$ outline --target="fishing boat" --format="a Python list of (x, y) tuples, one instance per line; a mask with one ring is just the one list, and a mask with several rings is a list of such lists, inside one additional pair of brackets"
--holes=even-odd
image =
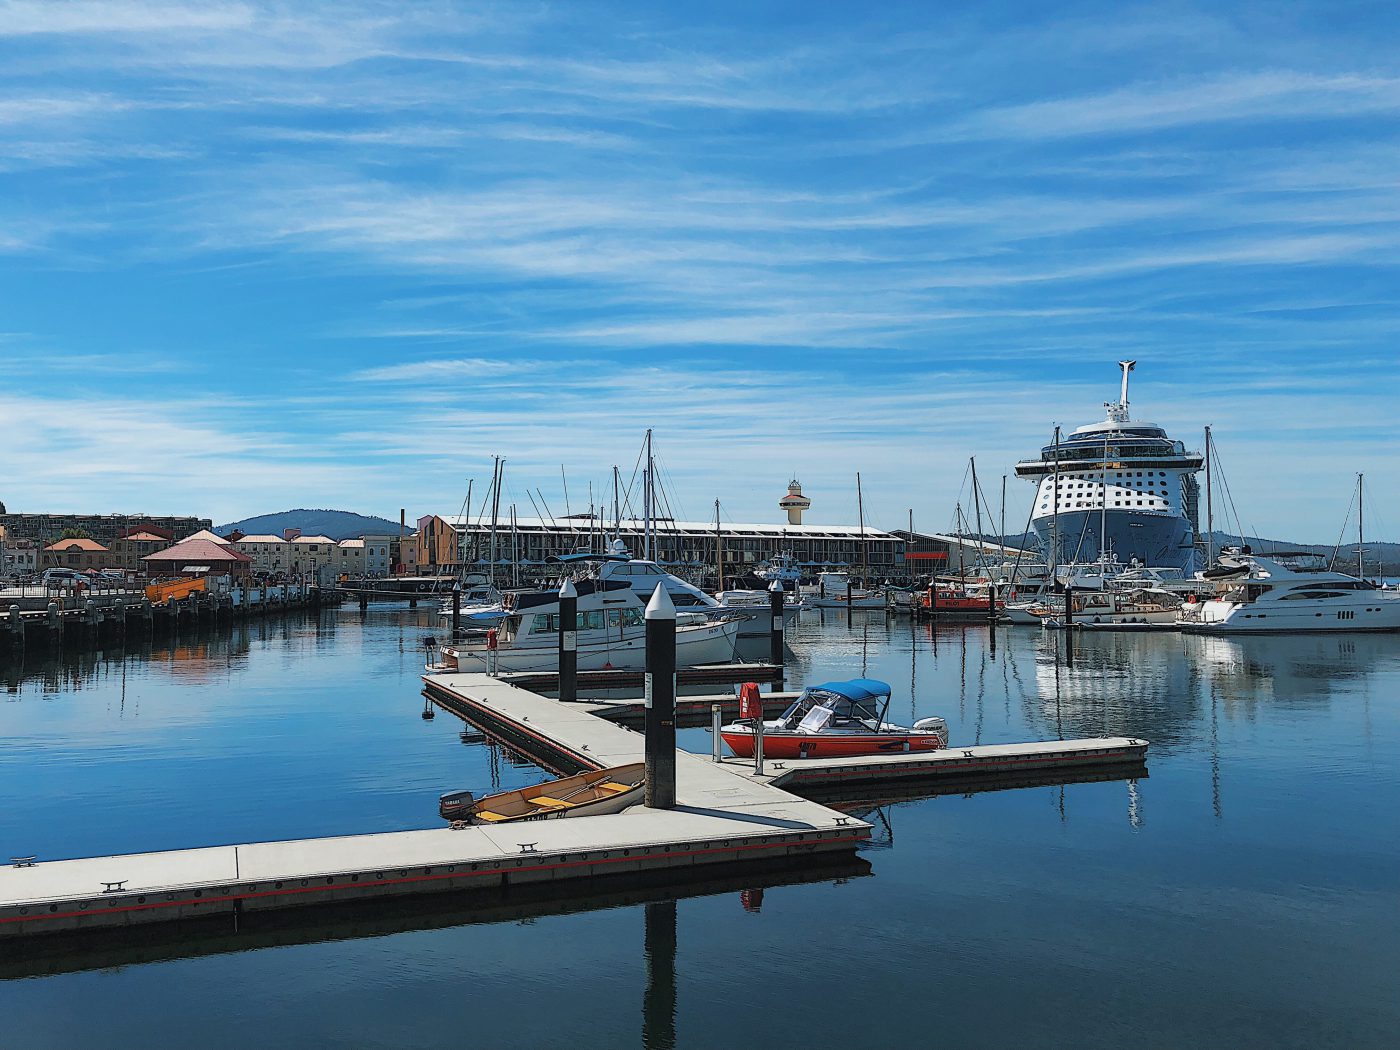
[[(922, 596), (921, 605), (925, 614), (940, 619), (986, 621), (991, 615), (992, 600), (989, 585), (986, 581), (964, 582), (934, 580)], [(999, 611), (1004, 608), (1004, 601), (998, 600), (996, 604)]]
[(616, 813), (643, 800), (644, 784), (644, 763), (639, 762), (580, 774), (528, 787), (495, 794), (476, 799), (471, 791), (457, 791), (442, 795), (439, 804), (440, 815), (446, 820), (485, 824)]
[[(762, 722), (764, 755), (774, 759), (833, 757), (938, 750), (948, 746), (947, 722), (937, 716), (918, 720), (911, 729), (885, 721), (890, 701), (891, 688), (886, 682), (870, 679), (856, 679), (848, 681), (834, 681), (808, 687), (778, 719)], [(738, 757), (753, 756), (756, 719), (724, 725), (720, 730), (723, 740)]]

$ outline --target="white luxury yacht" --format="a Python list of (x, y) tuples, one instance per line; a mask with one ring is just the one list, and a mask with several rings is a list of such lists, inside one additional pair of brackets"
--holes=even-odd
[[(736, 591), (723, 592), (719, 598), (710, 596), (698, 587), (671, 573), (654, 561), (633, 557), (622, 540), (614, 540), (607, 554), (576, 554), (553, 557), (550, 561), (566, 565), (597, 566), (593, 571), (599, 581), (626, 583), (644, 603), (649, 600), (659, 582), (665, 587), (679, 613), (702, 613), (712, 617), (730, 614), (743, 617), (739, 629), (741, 638), (768, 636), (766, 612), (769, 607), (766, 592), (756, 601), (751, 593)], [(796, 594), (789, 594), (785, 612), (785, 623), (789, 624), (796, 619), (801, 607)]]
[[(498, 631), (463, 642), (441, 647), (445, 665), (464, 671), (548, 671), (558, 667), (559, 594), (552, 591), (510, 592), (505, 597), (506, 614)], [(631, 587), (619, 581), (578, 580), (576, 648), (578, 670), (644, 670), (646, 645), (645, 606)], [(732, 661), (739, 628), (738, 619), (711, 619), (678, 613), (676, 632), (677, 668)]]
[(1382, 589), (1365, 580), (1334, 571), (1286, 564), (1274, 558), (1248, 553), (1246, 549), (1221, 554), (1220, 567), (1202, 575), (1223, 589), (1217, 598), (1201, 602), (1187, 600), (1178, 623), (1183, 630), (1211, 634), (1262, 632), (1279, 633), (1330, 631), (1400, 631), (1400, 592)]

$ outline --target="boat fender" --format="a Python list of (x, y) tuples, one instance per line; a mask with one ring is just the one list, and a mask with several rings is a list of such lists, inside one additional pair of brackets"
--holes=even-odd
[(498, 650), (498, 632), (495, 628), (487, 630), (486, 645), (488, 650)]

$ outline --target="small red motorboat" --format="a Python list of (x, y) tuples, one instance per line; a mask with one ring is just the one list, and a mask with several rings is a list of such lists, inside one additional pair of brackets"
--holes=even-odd
[[(935, 717), (920, 719), (911, 729), (885, 722), (892, 687), (878, 680), (858, 679), (849, 681), (829, 682), (807, 688), (779, 719), (762, 722), (764, 756), (774, 759), (832, 757), (938, 750), (947, 746), (948, 732), (945, 720)], [(736, 756), (749, 757), (753, 755), (757, 719), (740, 721), (721, 727), (721, 737)]]

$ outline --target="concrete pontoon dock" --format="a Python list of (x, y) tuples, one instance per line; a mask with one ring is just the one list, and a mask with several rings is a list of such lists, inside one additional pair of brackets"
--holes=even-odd
[[(501, 892), (516, 886), (576, 882), (579, 897), (613, 876), (676, 875), (750, 866), (806, 866), (851, 854), (872, 835), (870, 824), (783, 790), (804, 785), (856, 785), (934, 778), (1023, 778), (1038, 771), (1112, 766), (1141, 768), (1148, 744), (1142, 740), (1114, 738), (961, 748), (838, 759), (771, 762), (759, 777), (748, 759), (721, 761), (680, 751), (675, 754), (675, 809), (636, 807), (613, 815), (213, 847), (168, 852), (54, 861), (18, 857), (0, 871), (0, 937), (86, 930), (435, 892)], [(425, 674), (425, 693), (431, 701), (512, 744), (547, 768), (567, 773), (638, 762), (646, 748), (644, 735), (608, 719), (632, 712), (633, 702), (559, 702), (486, 674)], [(706, 707), (717, 698), (691, 698)], [(770, 695), (774, 707), (790, 698)]]
[[(729, 663), (709, 665), (698, 665), (677, 669), (677, 686), (696, 685), (719, 685), (752, 681), (763, 683), (782, 682), (785, 674), (784, 666), (770, 663)], [(644, 671), (608, 669), (604, 670), (580, 670), (575, 673), (578, 689), (597, 690), (642, 687)], [(558, 689), (558, 673), (554, 671), (520, 671), (497, 675), (500, 680), (528, 689), (553, 691)]]
[[(753, 772), (754, 760), (729, 757), (716, 764), (710, 757), (680, 753), (678, 775), (684, 784), (686, 771), (697, 777), (696, 767), (730, 773), (770, 788), (796, 788), (800, 785), (840, 783), (854, 784), (940, 778), (983, 777), (1001, 774), (1016, 776), (1039, 771), (1119, 765), (1142, 766), (1149, 744), (1142, 739), (1111, 737), (1076, 740), (950, 747), (938, 751), (894, 753), (826, 759), (768, 760), (762, 777)], [(601, 756), (607, 766), (636, 760), (642, 745), (641, 735), (604, 720), (631, 720), (642, 701), (578, 702), (565, 704), (524, 690), (501, 679), (476, 673), (424, 675), (425, 695), (436, 704), (455, 713), (554, 769), (571, 773), (594, 767)], [(765, 709), (785, 707), (796, 694), (763, 694)], [(721, 698), (687, 698), (705, 707)]]
[(57, 936), (9, 938), (0, 954), (0, 981), (285, 946), (387, 936), (414, 931), (525, 921), (543, 917), (822, 882), (842, 883), (871, 875), (870, 862), (852, 853), (823, 853), (804, 859), (799, 867), (784, 859), (661, 869), (631, 874), (619, 873), (584, 881), (548, 881), (461, 893), (432, 893), (342, 901), (311, 908), (284, 908), (234, 913), (207, 912), (203, 919), (141, 926), (137, 938), (127, 926), (94, 927)]
[[(677, 755), (677, 808), (666, 811), (638, 807), (613, 815), (217, 847), (169, 852), (32, 863), (22, 859), (0, 870), (0, 936), (131, 924), (421, 892), (493, 889), (522, 884), (779, 859), (802, 865), (821, 853), (850, 853), (871, 834), (864, 822), (744, 777), (741, 773), (683, 753)], [(638, 760), (644, 736), (586, 712), (480, 674), (431, 677), (465, 679), (465, 690), (514, 723), (530, 754), (544, 754), (550, 768), (596, 769)]]

